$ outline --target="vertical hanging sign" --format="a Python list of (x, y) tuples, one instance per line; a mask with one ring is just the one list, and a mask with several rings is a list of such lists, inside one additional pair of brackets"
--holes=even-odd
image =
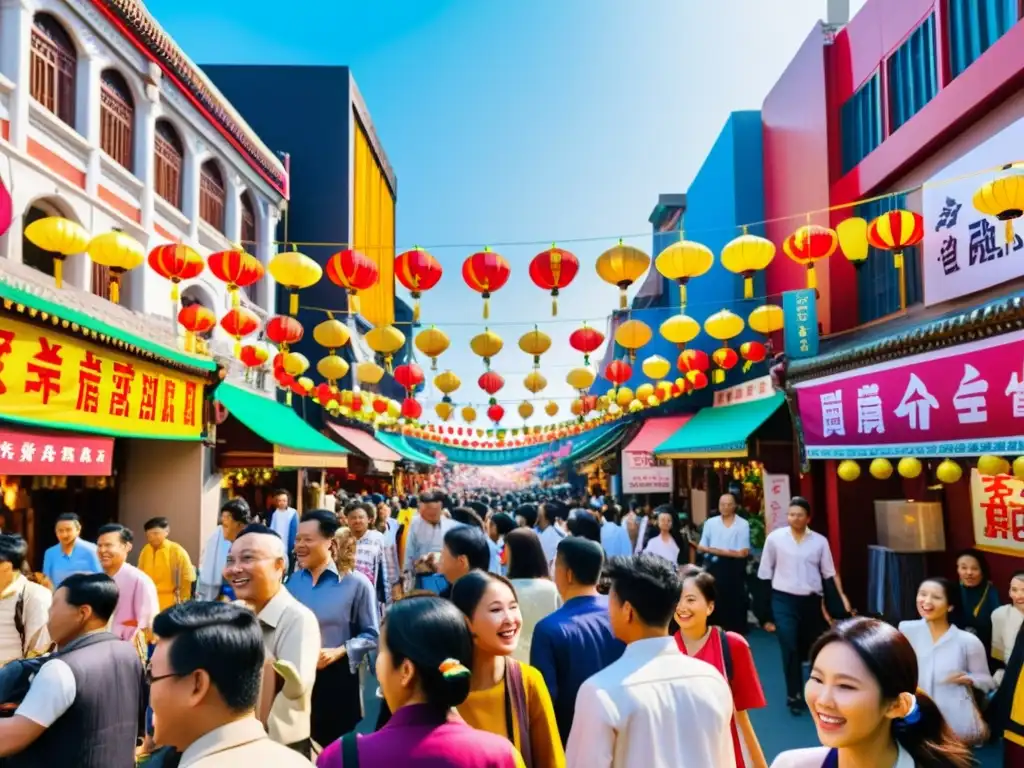
[(815, 289), (802, 289), (783, 292), (784, 334), (784, 346), (787, 356), (791, 359), (811, 358), (818, 354), (819, 340), (816, 295)]

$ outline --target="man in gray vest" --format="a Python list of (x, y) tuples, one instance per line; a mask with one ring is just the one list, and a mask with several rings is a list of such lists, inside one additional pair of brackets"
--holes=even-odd
[(135, 763), (135, 752), (142, 708), (144, 670), (135, 647), (105, 630), (118, 602), (118, 588), (111, 578), (101, 573), (69, 575), (55, 591), (47, 628), (59, 651), (36, 674), (29, 690), (12, 718), (0, 720), (0, 757), (8, 757), (9, 768), (38, 768), (42, 766), (74, 766), (78, 768), (131, 768)]

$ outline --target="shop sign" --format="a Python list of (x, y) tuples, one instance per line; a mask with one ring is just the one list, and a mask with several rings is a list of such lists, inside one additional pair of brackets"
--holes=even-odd
[(671, 462), (665, 462), (654, 457), (652, 453), (623, 451), (622, 460), (624, 493), (661, 493), (668, 494), (672, 493), (673, 475), (673, 468)]
[(753, 380), (732, 386), (714, 393), (713, 407), (724, 406), (764, 399), (772, 397), (775, 393), (770, 376), (763, 376)]
[(54, 432), (28, 432), (4, 429), (0, 429), (0, 475), (110, 476), (112, 469), (113, 438)]
[(84, 342), (51, 329), (0, 317), (0, 414), (14, 421), (123, 436), (183, 439), (199, 439), (202, 427), (203, 380), (175, 372), (104, 347)]
[(770, 533), (778, 528), (788, 526), (788, 517), (789, 503), (791, 499), (789, 474), (778, 474), (764, 473), (762, 477), (764, 491), (766, 532)]
[(1021, 145), (1024, 140), (1024, 119), (1009, 126), (962, 156), (926, 182), (922, 194), (922, 213), (924, 220), (923, 282), (925, 303), (930, 306), (1020, 278), (1024, 241), (1019, 230), (1011, 243), (1006, 243), (1004, 223), (978, 213), (971, 202), (978, 187), (1000, 174), (977, 175), (979, 169), (1000, 167), (1019, 158)]
[(879, 456), (967, 456), (1024, 453), (1024, 332), (1017, 332), (795, 384), (808, 458), (867, 458)]
[(783, 328), (784, 348), (787, 356), (792, 359), (813, 357), (818, 354), (819, 338), (816, 291), (811, 288), (783, 292)]
[(972, 516), (976, 545), (979, 549), (1018, 556), (1024, 555), (1024, 482), (1011, 475), (982, 476), (975, 467), (971, 472), (971, 498)]

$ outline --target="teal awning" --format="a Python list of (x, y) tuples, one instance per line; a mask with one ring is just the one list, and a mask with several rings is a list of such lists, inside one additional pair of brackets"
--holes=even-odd
[(624, 441), (627, 434), (627, 424), (618, 424), (605, 433), (595, 439), (574, 447), (572, 452), (568, 458), (572, 463), (584, 463), (592, 461), (617, 449)]
[(783, 393), (776, 393), (771, 397), (748, 402), (702, 409), (673, 435), (654, 449), (655, 457), (672, 459), (721, 458), (740, 458), (748, 456), (748, 439), (784, 402)]
[(381, 443), (400, 455), (404, 459), (413, 462), (430, 466), (436, 466), (436, 460), (431, 456), (412, 447), (407, 441), (403, 435), (378, 430), (375, 434), (375, 438)]

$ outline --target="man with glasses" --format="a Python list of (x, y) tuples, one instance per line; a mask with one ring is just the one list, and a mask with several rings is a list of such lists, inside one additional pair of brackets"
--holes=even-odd
[(309, 768), (309, 761), (270, 739), (255, 714), (265, 657), (262, 628), (254, 614), (240, 605), (208, 602), (190, 602), (171, 607), (155, 617), (154, 629), (159, 638), (148, 672), (157, 743), (181, 753), (180, 765), (198, 768), (233, 765), (273, 765), (277, 768)]
[(253, 524), (243, 529), (233, 542), (226, 561), (224, 577), (237, 597), (255, 613), (261, 626), (265, 650), (282, 674), (277, 684), (267, 723), (270, 738), (293, 749), (308, 758), (311, 752), (310, 726), (311, 700), (321, 648), (321, 635), (317, 619), (313, 612), (293, 597), (282, 584), (288, 562), (283, 540), (275, 531), (263, 525)]

